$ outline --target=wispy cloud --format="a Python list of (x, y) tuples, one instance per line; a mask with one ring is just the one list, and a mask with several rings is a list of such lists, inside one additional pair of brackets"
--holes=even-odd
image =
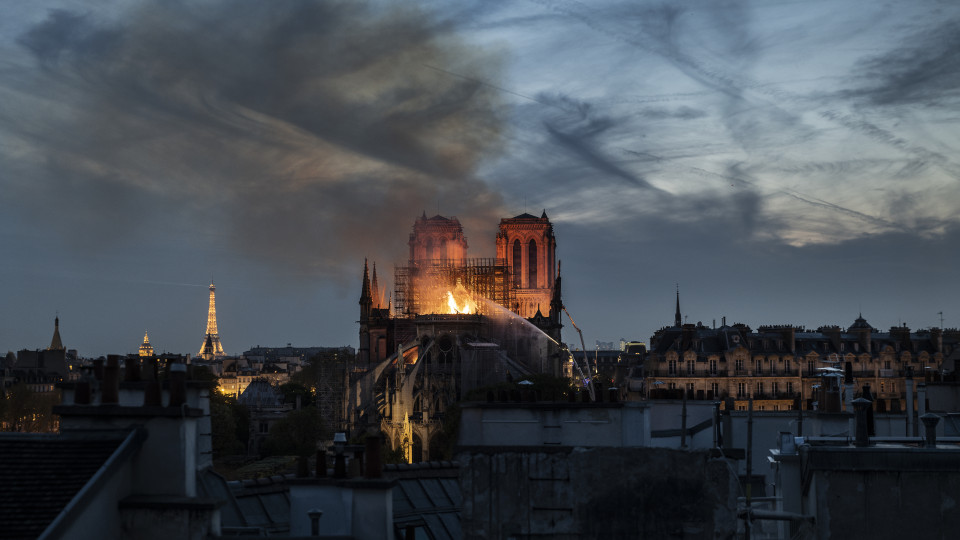
[[(243, 0), (239, 2), (136, 4), (111, 21), (65, 10), (52, 10), (44, 21), (23, 32), (17, 42), (35, 61), (7, 71), (2, 91), (11, 98), (0, 109), (0, 115), (14, 119), (0, 135), (20, 151), (1, 156), (32, 181), (20, 191), (21, 202), (53, 220), (70, 220), (63, 232), (86, 245), (110, 241), (108, 231), (134, 231), (142, 219), (176, 218), (221, 231), (233, 246), (259, 259), (328, 272), (342, 264), (355, 272), (356, 260), (380, 250), (379, 236), (442, 199), (447, 209), (464, 209), (464, 220), (493, 221), (499, 214), (500, 196), (474, 175), (479, 159), (500, 150), (500, 93), (473, 80), (450, 77), (426, 66), (473, 73), (495, 82), (500, 76), (500, 60), (463, 42), (449, 23), (415, 7), (380, 8), (355, 2), (286, 2), (278, 6)], [(385, 254), (401, 257), (402, 246)]]

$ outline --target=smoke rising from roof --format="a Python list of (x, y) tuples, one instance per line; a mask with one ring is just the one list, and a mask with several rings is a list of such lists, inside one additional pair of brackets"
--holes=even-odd
[(462, 222), (497, 223), (501, 196), (472, 174), (480, 159), (499, 150), (498, 96), (488, 86), (444, 73), (470, 73), (483, 81), (497, 79), (500, 60), (457, 38), (450, 25), (414, 8), (377, 9), (355, 1), (231, 1), (195, 3), (175, 2), (136, 6), (110, 22), (91, 15), (58, 10), (19, 37), (18, 43), (33, 59), (11, 71), (15, 115), (0, 111), (15, 142), (5, 158), (25, 181), (10, 186), (48, 220), (61, 220), (73, 243), (89, 249), (156, 219), (178, 222), (185, 231), (227, 243), (256, 258), (313, 275), (355, 274), (363, 255), (402, 261), (405, 233), (396, 234), (398, 224), (409, 225), (421, 210), (442, 201), (445, 213), (460, 213)]

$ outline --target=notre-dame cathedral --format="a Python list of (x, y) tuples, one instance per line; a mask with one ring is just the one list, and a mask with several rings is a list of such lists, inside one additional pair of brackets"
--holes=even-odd
[(355, 364), (348, 368), (343, 414), (350, 432), (382, 431), (395, 451), (400, 448), (408, 461), (428, 460), (435, 453), (434, 438), (440, 429), (445, 409), (473, 389), (542, 372), (560, 377), (565, 359), (560, 350), (561, 282), (553, 226), (544, 212), (540, 217), (527, 214), (501, 219), (496, 239), (496, 257), (472, 258), (467, 256), (468, 243), (460, 223), (455, 217), (417, 217), (409, 238), (408, 265), (395, 268), (392, 295), (382, 287), (374, 264), (372, 276), (365, 262), (360, 305), (360, 343)]

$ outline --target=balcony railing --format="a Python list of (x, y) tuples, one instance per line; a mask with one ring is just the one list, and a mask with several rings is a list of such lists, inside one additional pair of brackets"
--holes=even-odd
[(692, 391), (681, 389), (672, 389), (657, 388), (649, 390), (649, 399), (675, 399), (679, 400), (684, 398), (684, 392), (688, 400), (705, 401), (716, 401), (725, 399), (729, 394), (725, 391), (720, 391), (716, 393), (710, 390), (696, 390)]
[(794, 370), (766, 370), (762, 372), (753, 372), (746, 370), (736, 370), (718, 369), (714, 371), (708, 370), (697, 370), (691, 373), (685, 370), (678, 369), (674, 372), (664, 369), (646, 371), (648, 377), (679, 378), (698, 378), (721, 377), (795, 377), (799, 374)]
[(696, 370), (692, 373), (685, 370), (677, 370), (672, 372), (669, 370), (651, 370), (647, 371), (647, 377), (654, 377), (687, 378), (718, 377), (727, 376), (727, 370), (721, 370), (719, 369), (715, 371), (705, 370)]

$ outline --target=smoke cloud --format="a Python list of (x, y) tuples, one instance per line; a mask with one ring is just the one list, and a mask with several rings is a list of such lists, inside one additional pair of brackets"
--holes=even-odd
[(111, 20), (69, 11), (51, 11), (45, 21), (24, 32), (16, 42), (33, 62), (8, 71), (8, 111), (0, 110), (11, 144), (3, 157), (23, 180), (9, 186), (47, 220), (60, 220), (72, 243), (87, 249), (142, 229), (145, 222), (163, 220), (179, 224), (174, 229), (224, 242), (259, 261), (268, 261), (313, 277), (355, 274), (364, 255), (387, 263), (404, 260), (406, 228), (424, 208), (432, 210), (440, 201), (444, 214), (459, 213), (466, 227), (482, 223), (490, 229), (501, 215), (502, 197), (473, 175), (480, 160), (499, 151), (500, 103), (495, 91), (476, 80), (497, 80), (501, 60), (459, 39), (451, 25), (413, 7), (387, 9), (350, 1), (230, 2), (169, 2), (138, 6)]

